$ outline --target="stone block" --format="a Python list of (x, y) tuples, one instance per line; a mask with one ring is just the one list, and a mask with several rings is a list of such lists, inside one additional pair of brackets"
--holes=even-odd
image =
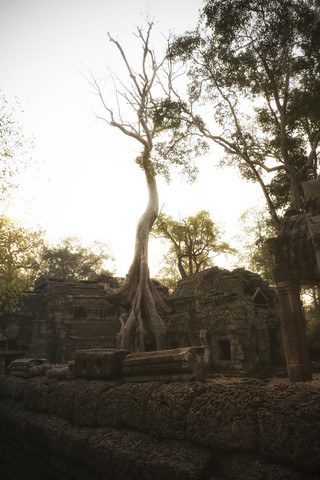
[[(35, 367), (41, 367), (43, 364), (47, 364), (47, 360), (42, 358), (23, 358), (12, 361), (9, 367), (10, 374), (15, 376), (28, 378), (35, 375), (34, 374)], [(42, 368), (40, 368), (42, 375), (43, 373)], [(37, 373), (35, 374), (37, 375), (39, 374), (36, 368)]]
[(209, 383), (206, 391), (195, 399), (192, 404), (187, 415), (187, 438), (192, 443), (215, 449), (220, 449), (249, 450), (257, 448), (259, 440), (256, 411), (260, 406), (262, 402), (263, 387), (259, 381), (235, 381), (231, 382), (223, 380)]
[(123, 359), (127, 356), (129, 352), (124, 350), (106, 349), (91, 349), (89, 350), (80, 350), (75, 353), (75, 360), (73, 369), (73, 373), (75, 377), (98, 379), (117, 379), (121, 377)]
[(209, 376), (210, 368), (210, 354), (208, 349), (199, 345), (198, 347), (190, 347), (167, 350), (137, 353), (127, 355), (123, 362), (122, 366), (123, 376), (126, 381), (150, 381), (150, 379), (157, 381), (167, 381), (192, 380), (202, 380)]
[(319, 390), (318, 382), (299, 382), (295, 384), (276, 384), (267, 389), (264, 396), (263, 408), (258, 410), (259, 437), (260, 451), (265, 457), (271, 458), (320, 473), (320, 413)]

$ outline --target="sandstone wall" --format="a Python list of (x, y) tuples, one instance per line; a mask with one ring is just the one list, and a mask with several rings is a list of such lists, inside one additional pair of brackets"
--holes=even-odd
[(27, 379), (8, 376), (0, 378), (0, 478), (4, 480), (128, 480), (132, 479), (147, 480), (276, 480), (320, 479), (320, 382), (267, 384), (256, 380), (210, 380), (206, 382), (126, 384), (108, 381), (97, 381), (78, 379), (59, 380), (55, 378), (38, 377)]

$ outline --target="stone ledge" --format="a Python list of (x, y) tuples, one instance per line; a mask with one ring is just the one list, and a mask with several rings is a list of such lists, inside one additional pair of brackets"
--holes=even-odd
[(86, 350), (82, 350), (76, 351), (73, 371), (74, 376), (82, 378), (103, 379), (119, 379), (122, 375), (122, 362), (129, 353), (128, 351), (111, 349), (88, 349)]

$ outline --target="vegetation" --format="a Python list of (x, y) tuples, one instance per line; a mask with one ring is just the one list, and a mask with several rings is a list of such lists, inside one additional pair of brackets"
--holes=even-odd
[[(135, 161), (142, 170), (146, 180), (148, 191), (148, 203), (145, 211), (139, 221), (137, 227), (134, 259), (124, 283), (117, 291), (110, 289), (109, 295), (120, 299), (123, 304), (130, 307), (130, 313), (125, 323), (121, 317), (122, 326), (119, 336), (119, 347), (136, 351), (145, 351), (146, 328), (151, 332), (154, 349), (165, 349), (165, 334), (163, 322), (159, 314), (167, 308), (150, 278), (148, 263), (148, 243), (150, 231), (158, 215), (159, 208), (156, 176), (160, 173), (168, 177), (170, 163), (182, 166), (190, 174), (194, 173), (189, 160), (191, 152), (187, 147), (188, 135), (177, 136), (182, 126), (183, 121), (177, 114), (181, 105), (170, 101), (170, 88), (174, 74), (166, 60), (166, 52), (158, 61), (151, 44), (152, 23), (148, 22), (146, 31), (139, 27), (135, 35), (139, 42), (141, 64), (136, 69), (129, 60), (122, 46), (109, 33), (109, 39), (119, 52), (127, 74), (127, 80), (114, 78), (116, 86), (116, 109), (110, 108), (104, 99), (103, 94), (96, 80), (92, 77), (92, 82), (107, 113), (107, 117), (102, 117), (108, 124), (137, 141), (141, 148), (141, 153)], [(166, 133), (172, 130), (175, 140), (170, 153), (164, 158), (164, 153)], [(195, 154), (200, 153), (196, 147)]]
[(165, 279), (163, 282), (172, 288), (180, 273), (180, 278), (184, 278), (189, 275), (199, 272), (214, 265), (214, 258), (220, 254), (234, 253), (234, 250), (230, 247), (228, 243), (221, 241), (221, 233), (219, 227), (215, 225), (210, 216), (209, 212), (202, 210), (195, 215), (175, 220), (171, 217), (163, 214), (159, 214), (152, 232), (155, 237), (162, 238), (168, 241), (170, 246), (167, 254), (165, 258), (165, 265), (160, 273), (167, 277), (172, 277), (172, 279)]
[(74, 237), (66, 237), (60, 241), (59, 245), (49, 246), (44, 244), (38, 254), (38, 261), (34, 268), (35, 272), (38, 276), (43, 275), (58, 279), (75, 281), (84, 280), (96, 280), (103, 275), (113, 275), (110, 271), (105, 269), (104, 265), (106, 261), (114, 260), (108, 252), (109, 248), (107, 244), (96, 241), (89, 247), (83, 246), (78, 238)]
[[(301, 193), (301, 182), (317, 176), (320, 134), (320, 2), (309, 0), (206, 0), (198, 27), (194, 30), (176, 38), (170, 45), (169, 53), (171, 60), (185, 64), (190, 81), (187, 101), (175, 90), (176, 100), (180, 102), (183, 118), (197, 126), (202, 137), (221, 146), (226, 154), (224, 164), (238, 167), (243, 177), (251, 181), (258, 182), (263, 191), (269, 211), (276, 227), (283, 208), (288, 206), (295, 211), (302, 210)], [(206, 112), (199, 116), (200, 107)]]
[(237, 235), (238, 245), (239, 245), (237, 266), (244, 266), (250, 270), (261, 275), (263, 279), (273, 285), (273, 278), (272, 271), (273, 263), (272, 256), (267, 249), (266, 240), (276, 235), (276, 230), (272, 221), (266, 209), (248, 209), (241, 215), (239, 225), (243, 235)]
[(17, 175), (26, 165), (25, 155), (27, 147), (31, 147), (32, 143), (24, 137), (21, 127), (14, 118), (14, 110), (10, 109), (5, 96), (0, 94), (0, 199), (2, 203), (7, 198), (11, 189), (17, 187)]
[(11, 220), (2, 214), (0, 217), (0, 310), (12, 313), (19, 308), (24, 289), (31, 283), (34, 276), (34, 269), (36, 265), (35, 259), (38, 252), (42, 245), (42, 233), (29, 230)]
[(30, 230), (2, 215), (0, 219), (0, 311), (12, 313), (19, 309), (24, 291), (29, 287), (32, 287), (36, 279), (41, 275), (66, 280), (96, 280), (102, 275), (108, 275), (112, 273), (104, 268), (105, 261), (113, 259), (109, 252), (109, 246), (100, 242), (95, 242), (89, 247), (84, 247), (76, 237), (62, 239), (58, 245), (50, 246), (45, 242), (43, 232), (39, 230)]

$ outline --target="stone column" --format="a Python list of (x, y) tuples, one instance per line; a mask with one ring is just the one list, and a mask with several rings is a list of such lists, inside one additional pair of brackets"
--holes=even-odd
[(305, 331), (305, 326), (304, 317), (300, 297), (300, 284), (296, 282), (283, 281), (278, 283), (277, 287), (279, 299), (282, 330), (284, 342), (286, 357), (289, 380), (293, 382), (313, 380), (311, 371)]

